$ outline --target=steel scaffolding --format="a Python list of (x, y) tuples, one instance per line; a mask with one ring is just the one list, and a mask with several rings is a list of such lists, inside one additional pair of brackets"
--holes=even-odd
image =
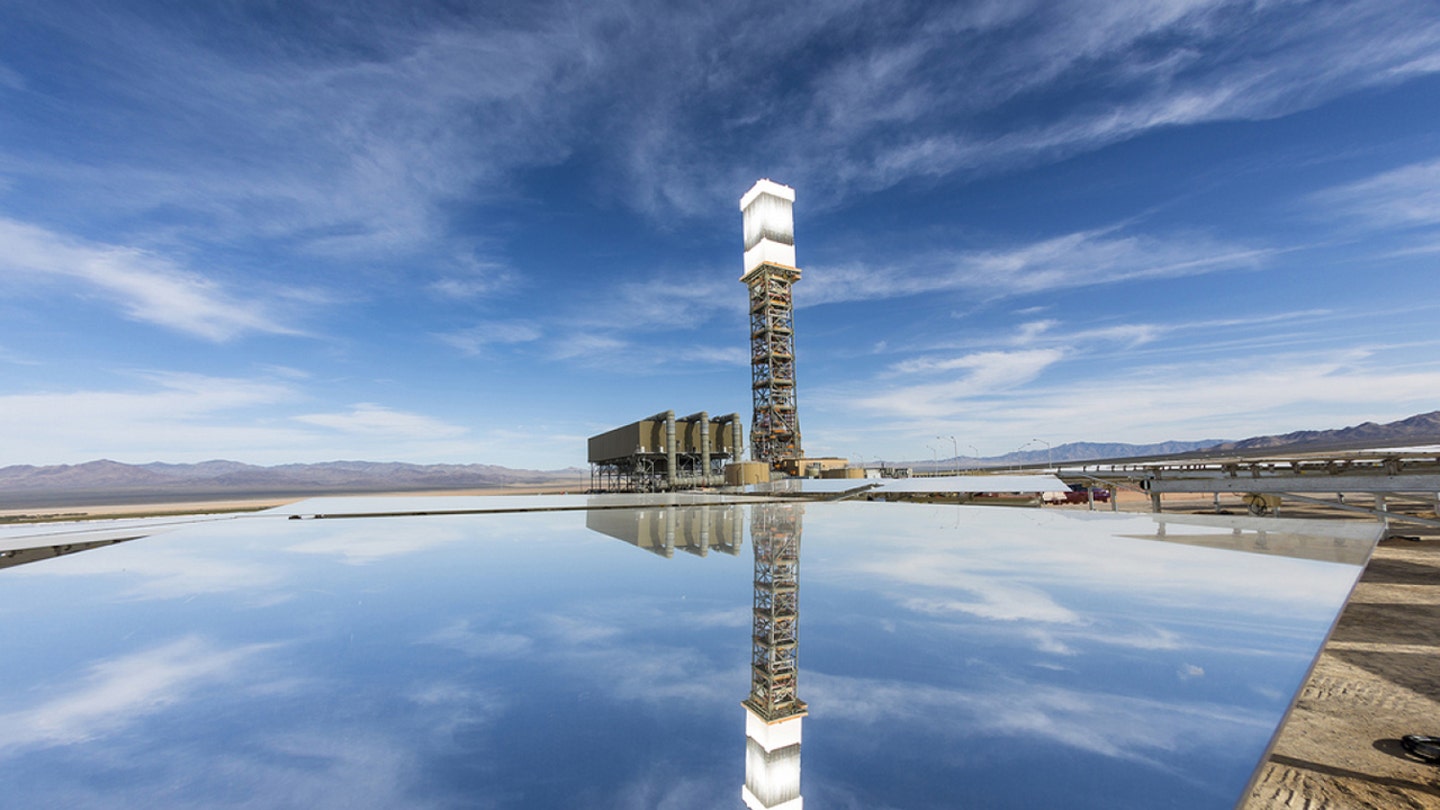
[(803, 507), (793, 505), (756, 505), (752, 511), (752, 542), (754, 557), (753, 623), (751, 664), (752, 676), (750, 694), (743, 704), (767, 724), (806, 715), (806, 704), (797, 697), (798, 665), (798, 574)]

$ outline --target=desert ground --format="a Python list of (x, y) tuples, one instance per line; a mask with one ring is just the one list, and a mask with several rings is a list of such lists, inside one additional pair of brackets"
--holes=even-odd
[[(1440, 766), (1412, 760), (1400, 745), (1400, 736), (1412, 733), (1440, 735), (1440, 529), (1395, 522), (1375, 553), (1332, 634), (1242, 809), (1247, 810), (1394, 810), (1398, 808), (1440, 808)], [(0, 523), (254, 511), (300, 500), (271, 498), (183, 503), (0, 510)], [(545, 487), (517, 487), (398, 495), (490, 495), (577, 491), (584, 483), (571, 482)], [(1343, 520), (1365, 519), (1327, 507), (1284, 504), (1281, 516)], [(1208, 496), (1166, 497), (1163, 508), (1168, 512), (1213, 512), (1214, 504)], [(1121, 511), (1150, 511), (1148, 496), (1122, 491), (1116, 503)], [(1236, 497), (1225, 497), (1219, 506), (1233, 514), (1245, 514), (1245, 507)], [(1420, 517), (1436, 517), (1433, 507), (1401, 507)], [(1085, 510), (1084, 504), (1044, 508)], [(1095, 504), (1096, 510), (1110, 510), (1109, 504)]]

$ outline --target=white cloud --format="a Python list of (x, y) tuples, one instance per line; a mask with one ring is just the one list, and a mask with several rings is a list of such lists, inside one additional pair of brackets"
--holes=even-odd
[(474, 356), (482, 354), (490, 346), (528, 343), (539, 340), (543, 333), (537, 324), (526, 321), (492, 321), (458, 331), (436, 335), (440, 340), (458, 349), (464, 354)]
[(358, 403), (346, 412), (299, 415), (293, 418), (297, 421), (353, 435), (381, 438), (432, 440), (462, 436), (468, 432), (468, 428), (447, 423), (424, 415), (393, 410), (373, 403)]
[[(1439, 68), (1440, 25), (1424, 3), (1400, 2), (1381, 6), (1273, 4), (1203, 0), (1177, 3), (1131, 2), (1013, 3), (1000, 13), (988, 7), (939, 10), (916, 38), (897, 41), (881, 39), (855, 49), (818, 84), (817, 105), (832, 124), (841, 124), (830, 150), (846, 156), (839, 166), (818, 166), (797, 154), (806, 186), (825, 186), (827, 174), (866, 188), (894, 185), (907, 177), (989, 172), (1016, 165), (1056, 160), (1160, 128), (1222, 120), (1271, 118), (1314, 106), (1358, 88), (1389, 84)], [(1049, 93), (1059, 85), (1065, 94), (1051, 100), (1038, 123), (994, 129), (987, 118), (1013, 101)], [(866, 145), (858, 135), (886, 121), (851, 105), (869, 99), (882, 114), (898, 114), (906, 126)]]
[(516, 274), (499, 262), (478, 260), (471, 256), (460, 261), (443, 277), (430, 284), (430, 289), (443, 298), (462, 300), (469, 300), (497, 293), (515, 285), (517, 281)]
[(234, 413), (257, 407), (279, 405), (299, 397), (299, 392), (289, 385), (265, 379), (222, 378), (188, 374), (154, 373), (142, 376), (150, 386), (132, 391), (78, 390), (59, 393), (12, 394), (0, 396), (0, 411), (8, 438), (2, 453), (13, 463), (70, 463), (104, 457), (149, 461), (154, 459), (177, 460), (177, 455), (200, 461), (234, 452), (242, 456), (258, 447), (303, 444), (298, 431), (276, 428), (261, 421), (235, 419)]
[(1122, 235), (1111, 229), (1072, 233), (1006, 249), (920, 253), (902, 264), (825, 266), (812, 273), (803, 298), (796, 298), (799, 306), (848, 301), (861, 301), (955, 290), (990, 298), (1131, 281), (1172, 278), (1227, 271), (1257, 269), (1277, 251), (1230, 244), (1199, 235)]
[(1313, 196), (1312, 201), (1318, 205), (1375, 226), (1390, 228), (1440, 226), (1440, 160), (1413, 164), (1389, 171), (1361, 181), (1329, 189)]
[(949, 371), (965, 372), (960, 378), (942, 382), (898, 387), (881, 393), (860, 398), (856, 403), (862, 409), (893, 416), (935, 416), (960, 408), (979, 406), (977, 401), (991, 395), (1005, 392), (1036, 379), (1049, 367), (1063, 359), (1065, 353), (1058, 349), (1038, 349), (1010, 352), (983, 352), (945, 360), (908, 361), (896, 367), (896, 371), (903, 373)]
[(249, 333), (299, 334), (297, 330), (281, 323), (272, 311), (275, 306), (236, 295), (218, 283), (155, 253), (133, 248), (89, 243), (10, 219), (0, 218), (0, 272), (22, 281), (37, 275), (59, 281), (82, 282), (81, 290), (101, 295), (118, 303), (127, 317), (214, 341), (228, 340)]
[(1224, 437), (1235, 438), (1301, 429), (1325, 429), (1366, 420), (1387, 421), (1434, 409), (1434, 390), (1440, 390), (1440, 367), (1431, 364), (1391, 369), (1381, 357), (1360, 350), (1345, 353), (1256, 350), (1257, 343), (1242, 338), (1228, 351), (1208, 352), (1205, 360), (1180, 362), (1163, 350), (1154, 353), (1158, 362), (1107, 369), (1103, 360), (1086, 366), (1086, 374), (1051, 384), (1015, 385), (1004, 390), (1004, 407), (997, 407), (989, 387), (980, 386), (966, 377), (945, 383), (888, 386), (871, 382), (862, 398), (848, 391), (811, 394), (833, 403), (854, 401), (872, 417), (882, 418), (883, 432), (910, 431), (925, 437), (941, 432), (1008, 444), (984, 452), (1012, 450), (1019, 437), (1042, 436), (1062, 440), (1139, 442)]

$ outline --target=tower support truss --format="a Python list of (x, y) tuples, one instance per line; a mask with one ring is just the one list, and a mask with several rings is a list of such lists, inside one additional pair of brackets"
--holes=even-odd
[(797, 459), (803, 456), (797, 406), (795, 371), (794, 322), (791, 287), (800, 276), (799, 269), (763, 264), (748, 276), (750, 317), (753, 408), (752, 435), (752, 458), (773, 464), (788, 459)]

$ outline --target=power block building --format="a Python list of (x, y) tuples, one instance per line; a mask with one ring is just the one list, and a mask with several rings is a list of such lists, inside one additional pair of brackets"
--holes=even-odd
[(762, 178), (741, 199), (744, 239), (744, 272), (740, 280), (748, 286), (749, 300), (753, 411), (751, 434), (752, 459), (780, 467), (786, 462), (803, 458), (796, 394), (794, 328), (792, 286), (802, 275), (796, 264), (793, 227), (794, 189)]
[(673, 410), (588, 438), (588, 460), (591, 466), (591, 490), (598, 492), (646, 492), (669, 491), (724, 484), (724, 465), (738, 459), (743, 451), (743, 430), (738, 413), (711, 418), (705, 411), (677, 419)]

